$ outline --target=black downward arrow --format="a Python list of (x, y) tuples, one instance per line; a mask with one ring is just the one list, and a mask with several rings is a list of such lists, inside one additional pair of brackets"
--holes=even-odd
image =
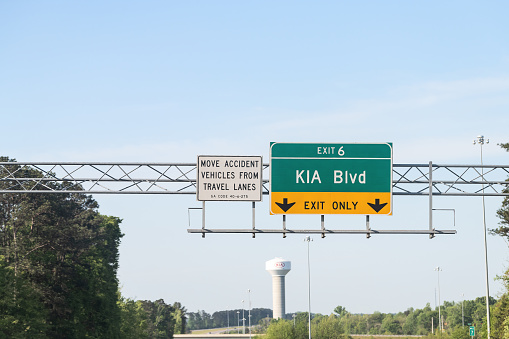
[(375, 203), (374, 204), (370, 203), (367, 204), (376, 211), (377, 214), (387, 203), (380, 204), (380, 199), (375, 199)]
[(290, 203), (288, 203), (288, 199), (287, 198), (283, 198), (283, 203), (280, 203), (276, 202), (277, 205), (285, 212), (287, 212), (295, 203), (296, 202)]

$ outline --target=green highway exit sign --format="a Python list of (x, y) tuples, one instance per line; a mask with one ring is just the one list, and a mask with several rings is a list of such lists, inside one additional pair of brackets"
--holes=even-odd
[(392, 143), (284, 143), (272, 142), (270, 146), (270, 214), (377, 214), (392, 215)]
[(474, 326), (470, 326), (469, 328), (470, 336), (473, 336), (471, 337), (475, 336), (475, 328)]

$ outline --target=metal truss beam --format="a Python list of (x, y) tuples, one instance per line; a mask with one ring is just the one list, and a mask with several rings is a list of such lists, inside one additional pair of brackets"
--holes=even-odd
[[(454, 165), (430, 164), (393, 164), (393, 195), (424, 195), (471, 196), (509, 196), (507, 189), (509, 184), (509, 165)], [(482, 175), (481, 169), (485, 170)]]
[[(0, 162), (0, 193), (76, 193), (101, 194), (196, 194), (196, 163), (147, 163), (73, 162)], [(393, 164), (393, 195), (429, 196), (509, 196), (508, 187), (509, 165), (453, 165), (431, 164)], [(269, 194), (268, 164), (264, 164), (263, 194)], [(481, 176), (481, 168), (485, 170)]]
[(415, 234), (426, 234), (430, 235), (447, 234), (456, 234), (456, 230), (381, 230), (353, 230), (339, 229), (335, 230), (331, 229), (293, 229), (295, 230), (287, 229), (286, 230), (280, 229), (188, 229), (188, 233), (196, 233), (209, 234), (213, 233), (232, 234), (276, 234), (282, 234), (285, 236), (288, 234), (322, 234), (323, 237), (328, 234), (366, 234), (368, 238), (373, 234), (391, 234), (393, 235), (398, 234), (402, 235)]

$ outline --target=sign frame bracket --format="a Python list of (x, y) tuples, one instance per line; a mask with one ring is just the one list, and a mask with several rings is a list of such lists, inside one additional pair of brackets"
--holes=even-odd
[(366, 237), (368, 240), (371, 236), (370, 220), (369, 215), (366, 215), (366, 228), (367, 234), (366, 232)]

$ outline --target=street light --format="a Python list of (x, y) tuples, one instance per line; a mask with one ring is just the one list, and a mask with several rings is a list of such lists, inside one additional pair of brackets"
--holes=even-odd
[(242, 306), (243, 320), (242, 318), (243, 322), (243, 334), (245, 334), (245, 321), (244, 306), (244, 300), (242, 300)]
[(251, 339), (251, 313), (250, 315), (251, 308), (250, 291), (250, 289), (248, 289), (248, 306), (249, 308), (248, 313), (249, 329), (249, 333)]
[(490, 318), (489, 295), (489, 288), (488, 265), (487, 240), (486, 222), (485, 205), (484, 189), (484, 185), (485, 179), (484, 181), (483, 159), (482, 146), (489, 143), (489, 139), (485, 139), (484, 136), (480, 135), (474, 141), (474, 146), (477, 142), (480, 146), (481, 168), (482, 192), (483, 224), (484, 228), (484, 239), (485, 261), (486, 288), (486, 302), (487, 324), (487, 338), (490, 339)]
[(238, 334), (240, 334), (240, 311), (237, 311), (238, 319), (238, 327), (237, 325)]
[(442, 333), (443, 329), (442, 321), (441, 316), (441, 309), (440, 292), (440, 287), (439, 272), (443, 270), (439, 267), (437, 267), (433, 270), (437, 271), (438, 275), (438, 294), (439, 312), (439, 323), (440, 333)]
[(307, 249), (308, 269), (308, 325), (309, 339), (311, 339), (311, 308), (310, 303), (311, 305), (310, 288), (310, 262), (309, 249), (309, 245), (310, 241), (313, 241), (311, 237), (310, 236), (306, 236), (303, 240), (307, 242)]
[(228, 335), (230, 331), (229, 320), (229, 308), (227, 305), (227, 324), (228, 332), (227, 331)]

